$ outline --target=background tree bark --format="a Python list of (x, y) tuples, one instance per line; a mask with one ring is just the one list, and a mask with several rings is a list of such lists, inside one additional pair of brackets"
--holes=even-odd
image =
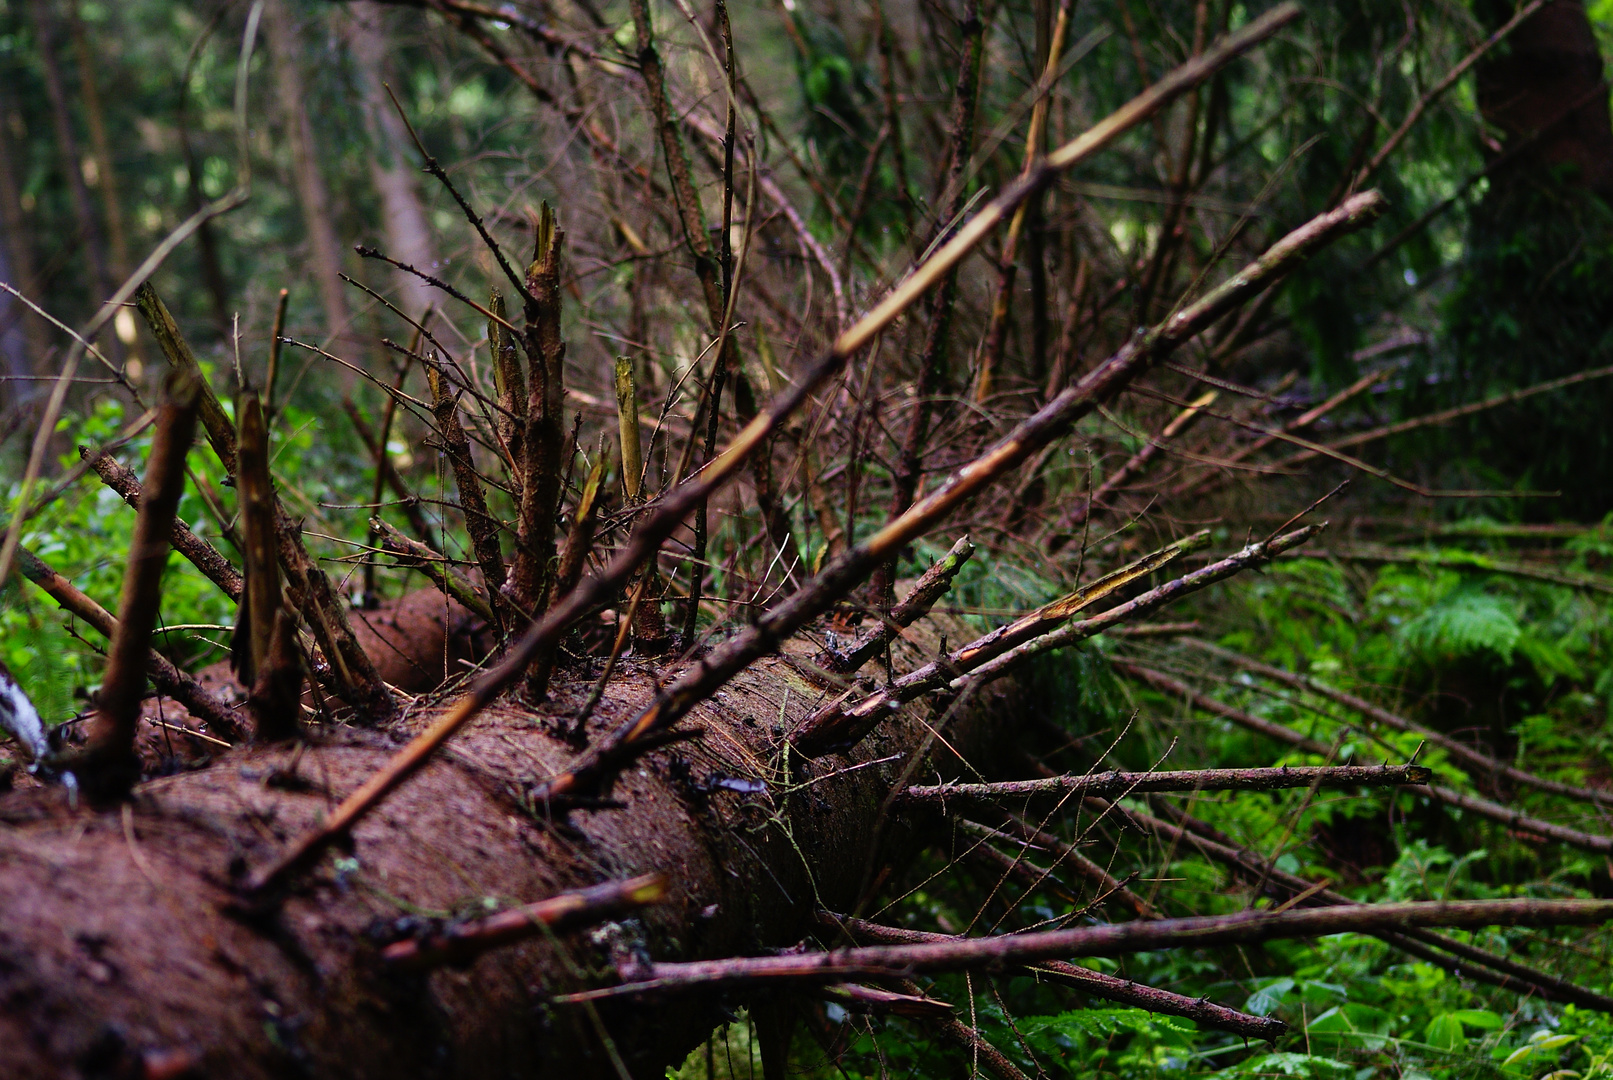
[(316, 155), (314, 136), (307, 109), (307, 90), (300, 67), (302, 53), (293, 17), (282, 0), (267, 0), (264, 9), (264, 27), (272, 62), (285, 133), (291, 152), (294, 184), (300, 204), (308, 242), (311, 267), (325, 316), (327, 334), (345, 337), (349, 335), (349, 311), (340, 277), (343, 257), (336, 233), (330, 192)]
[[(1613, 123), (1610, 119), (1609, 94), (1603, 83), (1603, 62), (1587, 12), (1580, 0), (1553, 0), (1519, 26), (1496, 56), (1478, 67), (1477, 98), (1484, 121), (1502, 131), (1508, 144), (1535, 136), (1534, 144), (1501, 172), (1537, 176), (1561, 165), (1575, 166), (1572, 181), (1605, 197), (1613, 196)], [(1501, 13), (1497, 26), (1508, 16)]]

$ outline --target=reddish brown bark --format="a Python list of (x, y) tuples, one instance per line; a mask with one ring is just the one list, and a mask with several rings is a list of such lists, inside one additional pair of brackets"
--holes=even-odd
[[(563, 767), (573, 752), (524, 709), (495, 707), (460, 735), (449, 750), (356, 830), (354, 849), (327, 860), (272, 908), (248, 911), (229, 888), (233, 875), (266, 862), (388, 757), (389, 739), (350, 731), (305, 749), (234, 750), (210, 769), (148, 781), (122, 813), (70, 808), (60, 790), (19, 791), (0, 802), (0, 1001), (0, 1073), (9, 1077), (138, 1075), (158, 1064), (190, 1062), (202, 1076), (613, 1076), (601, 1027), (633, 1075), (654, 1075), (679, 1058), (719, 1019), (710, 999), (600, 1008), (598, 1026), (582, 1007), (550, 1005), (549, 994), (584, 988), (575, 971), (609, 966), (613, 948), (646, 948), (655, 959), (719, 957), (789, 944), (806, 931), (816, 902), (854, 904), (867, 854), (863, 849), (898, 764), (861, 769), (816, 783), (810, 798), (782, 793), (775, 769), (779, 726), (798, 723), (823, 693), (787, 662), (758, 664), (690, 718), (706, 737), (659, 752), (622, 777), (613, 792), (626, 811), (575, 813), (568, 824), (548, 824), (520, 807), (524, 786)], [(485, 897), (505, 909), (610, 878), (660, 870), (673, 880), (667, 903), (554, 943), (536, 939), (484, 955), (465, 968), (412, 974), (390, 970), (379, 954), (428, 912), (487, 913)], [(614, 684), (589, 727), (606, 731), (649, 702), (655, 672), (629, 670)], [(947, 730), (955, 746), (983, 746), (989, 717), (1007, 715), (1005, 689)], [(891, 725), (858, 751), (861, 761), (917, 746), (928, 729), (914, 719)], [(551, 711), (574, 710), (588, 686), (556, 685)], [(919, 624), (904, 661), (939, 647), (934, 630)], [(766, 792), (738, 792), (715, 784), (726, 777), (765, 781)], [(810, 776), (829, 775), (848, 763), (838, 760), (805, 766)], [(431, 719), (425, 709), (400, 725), (405, 734)], [(889, 851), (917, 849), (900, 835)]]
[[(1576, 0), (1554, 0), (1517, 28), (1497, 56), (1479, 65), (1477, 85), (1478, 104), (1485, 121), (1499, 129), (1510, 143), (1545, 132), (1504, 171), (1537, 174), (1566, 165), (1574, 167), (1570, 179), (1605, 196), (1613, 195), (1613, 131), (1607, 89), (1595, 93), (1603, 78), (1603, 61), (1584, 5)], [(1584, 102), (1563, 119), (1564, 106), (1575, 101)]]

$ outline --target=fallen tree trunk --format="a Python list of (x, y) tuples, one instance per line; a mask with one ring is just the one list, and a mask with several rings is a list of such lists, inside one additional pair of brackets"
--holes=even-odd
[[(578, 811), (553, 821), (524, 797), (525, 789), (562, 769), (576, 754), (555, 732), (589, 692), (586, 684), (559, 685), (539, 712), (504, 703), (484, 713), (433, 763), (356, 829), (352, 849), (327, 859), (270, 905), (245, 905), (231, 883), (269, 860), (386, 760), (395, 743), (431, 721), (434, 709), (413, 709), (386, 735), (342, 729), (312, 746), (232, 750), (208, 769), (147, 781), (122, 808), (102, 813), (71, 805), (63, 789), (17, 791), (0, 803), (0, 1074), (8, 1077), (209, 1075), (239, 1077), (573, 1076), (654, 1075), (682, 1058), (721, 1018), (716, 997), (682, 999), (653, 1006), (553, 1006), (550, 995), (585, 988), (584, 976), (627, 954), (666, 960), (753, 954), (799, 941), (818, 906), (854, 906), (871, 860), (870, 837), (884, 833), (886, 853), (917, 850), (900, 825), (873, 827), (905, 756), (928, 744), (929, 729), (916, 714), (894, 719), (850, 755), (785, 765), (782, 737), (828, 697), (787, 657), (755, 664), (691, 716), (702, 737), (666, 747), (624, 774), (612, 793), (627, 809)], [(534, 939), (487, 953), (463, 968), (408, 972), (382, 961), (383, 948), (448, 916), (484, 915), (599, 882), (656, 870), (669, 875), (665, 902), (579, 935)], [(1005, 679), (954, 716), (946, 740), (969, 755), (1010, 715), (1014, 691)], [(619, 675), (589, 725), (590, 735), (606, 732), (651, 701), (658, 672), (644, 668)], [(920, 622), (899, 645), (909, 666), (940, 648), (937, 626)]]

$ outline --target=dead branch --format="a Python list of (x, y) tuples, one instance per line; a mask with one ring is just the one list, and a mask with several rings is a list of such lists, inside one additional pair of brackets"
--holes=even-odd
[(495, 616), (486, 596), (467, 578), (456, 570), (448, 559), (429, 546), (406, 536), (394, 527), (378, 518), (373, 518), (372, 527), (381, 535), (381, 550), (396, 557), (400, 564), (421, 571), (444, 593), (474, 613), (490, 625), (495, 625)]
[[(1167, 844), (1182, 843), (1215, 862), (1219, 862), (1281, 901), (1307, 905), (1345, 905), (1353, 902), (1333, 889), (1317, 889), (1310, 881), (1276, 868), (1270, 859), (1241, 847), (1206, 823), (1160, 799), (1155, 805), (1174, 820), (1174, 824), (1131, 807), (1121, 808), (1096, 799), (1090, 804), (1100, 812), (1111, 812), (1141, 828), (1151, 830)], [(1381, 932), (1376, 935), (1391, 945), (1450, 970), (1521, 993), (1539, 993), (1547, 998), (1613, 1013), (1613, 999), (1570, 982), (1427, 929), (1410, 929), (1398, 932)], [(1452, 956), (1458, 957), (1467, 964), (1453, 963)]]
[(143, 486), (145, 494), (137, 515), (106, 670), (90, 724), (86, 751), (71, 767), (93, 799), (120, 799), (139, 778), (134, 742), (146, 685), (147, 662), (159, 613), (162, 577), (167, 562), (174, 519), (185, 484), (185, 460), (195, 433), (202, 388), (195, 377), (181, 371), (169, 378), (153, 437)]
[(1581, 787), (1547, 779), (1503, 762), (1443, 733), (1400, 716), (1356, 695), (1334, 688), (1312, 677), (1295, 674), (1199, 639), (1186, 637), (1184, 643), (1294, 689), (1319, 695), (1386, 726), (1402, 732), (1414, 732), (1474, 770), (1492, 777), (1504, 777), (1512, 782), (1604, 806), (1613, 800), (1613, 793)]
[[(240, 741), (245, 735), (240, 722), (232, 710), (191, 675), (178, 669), (172, 662), (154, 649), (149, 649), (144, 660), (148, 674), (158, 691), (182, 704), (195, 718), (204, 723), (217, 735), (232, 742)], [(99, 604), (74, 586), (26, 547), (18, 547), (18, 565), (25, 576), (55, 601), (62, 609), (83, 620), (109, 641), (116, 636), (117, 620)]]
[(434, 360), (426, 366), (426, 373), (433, 400), (433, 409), (443, 441), (443, 450), (453, 472), (466, 527), (481, 572), (485, 590), (495, 614), (492, 624), (497, 630), (505, 621), (497, 617), (501, 587), (505, 580), (505, 569), (499, 538), (499, 523), (489, 513), (481, 479), (472, 457), (470, 444), (458, 415), (458, 399), (439, 363)]
[(526, 420), (515, 555), (508, 584), (512, 605), (521, 612), (540, 613), (545, 609), (555, 553), (555, 521), (560, 502), (565, 436), (561, 413), (564, 399), (563, 362), (566, 346), (561, 333), (561, 259), (565, 233), (557, 227), (552, 210), (544, 202), (537, 225), (536, 257), (527, 272), (524, 347), (529, 363), (528, 398)]
[[(1507, 826), (1522, 839), (1543, 838), (1603, 855), (1613, 854), (1613, 836), (1597, 835), (1538, 819), (1483, 798), (1463, 793), (1435, 784), (1428, 784), (1421, 792), (1437, 801)], [(1196, 707), (1223, 717), (1247, 729), (1296, 747), (1306, 752), (1330, 756), (1330, 749), (1279, 724), (1261, 719), (1202, 694), (1176, 679), (1128, 661), (1115, 662), (1116, 669), (1151, 685), (1165, 693), (1185, 699)]]
[(827, 652), (819, 659), (829, 670), (843, 674), (855, 672), (884, 649), (901, 631), (926, 614), (949, 589), (954, 578), (974, 553), (975, 547), (966, 536), (959, 539), (942, 559), (931, 565), (920, 577), (909, 592), (878, 624), (855, 641), (843, 652)]
[(1273, 940), (1434, 927), (1469, 929), (1495, 925), (1528, 926), (1601, 925), (1613, 920), (1613, 901), (1516, 899), (1343, 905), (1273, 912), (1247, 911), (1229, 915), (1121, 923), (1074, 929), (971, 938), (917, 944), (862, 947), (793, 955), (743, 957), (682, 963), (631, 963), (622, 965), (624, 984), (555, 998), (568, 1003), (627, 996), (649, 996), (712, 990), (722, 987), (837, 982), (858, 978), (900, 977), (943, 971), (991, 971), (1058, 958), (1117, 955), (1171, 948), (1208, 948), (1257, 944)]
[[(206, 540), (198, 536), (182, 521), (175, 517), (170, 540), (174, 549), (189, 561), (233, 601), (240, 601), (243, 591), (243, 578), (225, 556)], [(91, 469), (132, 508), (139, 510), (142, 486), (138, 477), (106, 451), (96, 453), (81, 445), (79, 449), (80, 458), (88, 463)]]
[(661, 901), (668, 892), (668, 881), (663, 874), (647, 874), (566, 893), (484, 918), (462, 923), (451, 923), (384, 947), (381, 959), (395, 966), (414, 969), (465, 965), (487, 951), (542, 935), (559, 935), (594, 925)]
[(241, 596), (231, 665), (242, 683), (250, 687), (256, 682), (259, 666), (269, 657), (282, 598), (275, 538), (274, 510), (275, 494), (270, 469), (270, 448), (261, 403), (255, 393), (244, 393), (238, 405), (238, 467), (236, 482), (239, 499), (240, 531), (243, 539), (246, 569), (246, 586)]
[[(297, 839), (280, 858), (251, 877), (248, 888), (257, 892), (311, 863), (429, 760), (439, 746), (524, 673), (527, 663), (585, 612), (617, 594), (695, 506), (728, 481), (803, 403), (954, 264), (981, 242), (1001, 218), (1060, 172), (1074, 167), (1180, 94), (1300, 16), (1298, 5), (1284, 4), (1230, 35), (1051, 156), (1031, 176), (1004, 192), (895, 290), (845, 333), (762, 413), (745, 426), (724, 452), (663, 498), (655, 512), (639, 522), (632, 539), (601, 573), (560, 599), (471, 690), (331, 814), (320, 827)], [(979, 468), (962, 471), (870, 541), (835, 561), (818, 579), (823, 585), (785, 617), (799, 625), (846, 588), (840, 578), (855, 584), (908, 535), (923, 531), (974, 492), (1057, 436), (1099, 401), (1107, 400), (1157, 355), (1197, 332), (1328, 240), (1373, 218), (1383, 205), (1381, 195), (1365, 193), (1289, 235), (1250, 268), (1170, 320), (1163, 329), (1143, 336), (1061, 395), (984, 458)], [(721, 670), (705, 659), (693, 677), (682, 678), (662, 701), (610, 741), (615, 755), (669, 724), (751, 658), (770, 650), (779, 630), (771, 628), (722, 646), (730, 651)], [(605, 760), (596, 754), (580, 771), (573, 769), (538, 794), (548, 799), (581, 788), (602, 775)]]
[(1266, 791), (1317, 786), (1331, 788), (1427, 785), (1434, 774), (1426, 767), (1414, 765), (1384, 766), (1284, 766), (1271, 768), (1181, 770), (1140, 773), (1115, 771), (1084, 775), (1065, 775), (1029, 780), (982, 783), (961, 783), (907, 787), (901, 794), (902, 800), (918, 802), (955, 799), (988, 801), (1053, 794), (1095, 795), (1114, 798), (1144, 792)]
[[(1313, 537), (1321, 526), (1308, 526), (1284, 536), (1255, 544), (1225, 559), (1145, 593), (1094, 618), (1049, 631), (1055, 620), (1034, 619), (1029, 628), (1040, 633), (995, 637), (996, 651), (973, 643), (946, 658), (908, 673), (848, 708), (836, 702), (820, 710), (794, 739), (795, 749), (807, 756), (819, 756), (840, 746), (853, 745), (904, 703), (943, 686), (958, 692), (971, 683), (984, 683), (1001, 675), (1033, 654), (1075, 643), (1269, 559)], [(1099, 580), (1061, 603), (1075, 611), (1141, 575), (1134, 571), (1165, 564), (1182, 550), (1181, 545), (1174, 545)]]
[[(1252, 1015), (1212, 1003), (1205, 999), (1195, 999), (1057, 960), (1045, 960), (1018, 970), (1034, 977), (1045, 978), (1099, 998), (1158, 1013), (1188, 1018), (1203, 1026), (1273, 1043), (1288, 1030), (1288, 1025), (1277, 1019)], [(884, 925), (855, 918), (819, 913), (818, 926), (827, 931), (843, 931), (859, 942), (885, 944), (922, 944), (966, 940), (958, 937)]]

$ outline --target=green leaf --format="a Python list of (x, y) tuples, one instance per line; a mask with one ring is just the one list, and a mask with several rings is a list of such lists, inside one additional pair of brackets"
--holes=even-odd
[(1246, 1077), (1250, 1078), (1289, 1077), (1305, 1080), (1353, 1080), (1356, 1071), (1350, 1064), (1333, 1059), (1315, 1055), (1292, 1053), (1267, 1053), (1247, 1060), (1217, 1074), (1220, 1077)]
[(1284, 996), (1296, 986), (1295, 980), (1287, 977), (1269, 980), (1253, 994), (1248, 999), (1245, 1007), (1246, 1011), (1258, 1016), (1270, 1016), (1279, 1007)]
[(1432, 1047), (1449, 1053), (1462, 1049), (1467, 1043), (1461, 1019), (1453, 1013), (1442, 1013), (1429, 1022), (1425, 1031), (1425, 1041)]
[(1439, 602), (1404, 625), (1399, 632), (1400, 641), (1429, 662), (1435, 663), (1490, 653), (1505, 666), (1510, 666), (1523, 630), (1509, 608), (1498, 598), (1470, 588), (1459, 587)]
[(1325, 1011), (1307, 1024), (1306, 1032), (1309, 1037), (1325, 1042), (1328, 1048), (1348, 1046), (1374, 1052), (1385, 1046), (1392, 1025), (1390, 1016), (1381, 1009), (1359, 1003), (1347, 1003)]
[(1504, 1024), (1503, 1018), (1493, 1011), (1468, 1009), (1454, 1011), (1450, 1015), (1455, 1017), (1466, 1027), (1470, 1027), (1482, 1030), (1499, 1030)]

